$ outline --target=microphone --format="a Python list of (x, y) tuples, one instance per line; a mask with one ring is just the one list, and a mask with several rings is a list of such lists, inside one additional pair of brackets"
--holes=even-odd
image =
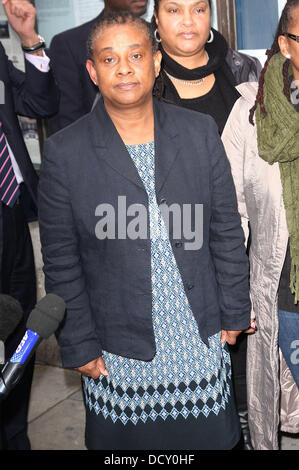
[(4, 294), (0, 294), (0, 365), (5, 363), (5, 342), (10, 335), (16, 328), (18, 324), (19, 324), (23, 317), (23, 311), (20, 302), (12, 297)]
[(0, 381), (0, 400), (6, 397), (14, 386), (16, 385), (22, 376), (28, 362), (42, 340), (48, 338), (56, 331), (64, 316), (66, 307), (65, 303), (62, 298), (54, 294), (49, 294), (39, 301), (34, 309), (30, 314), (26, 324), (27, 330), (22, 340), (10, 360), (4, 366), (1, 372)]

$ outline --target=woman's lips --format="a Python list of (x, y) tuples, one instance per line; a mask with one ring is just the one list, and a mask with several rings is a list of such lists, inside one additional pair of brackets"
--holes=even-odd
[(178, 35), (182, 37), (185, 39), (192, 39), (196, 37), (198, 35), (194, 32), (183, 32)]
[(137, 86), (137, 82), (123, 82), (116, 85), (116, 89), (117, 88), (121, 90), (130, 90), (136, 86)]

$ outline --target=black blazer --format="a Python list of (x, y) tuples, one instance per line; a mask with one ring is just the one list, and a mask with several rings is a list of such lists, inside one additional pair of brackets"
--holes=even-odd
[[(151, 360), (155, 354), (155, 342), (152, 320), (151, 252), (150, 239), (99, 239), (94, 235), (97, 222), (96, 209), (99, 204), (107, 203), (117, 208), (119, 195), (126, 196), (127, 206), (137, 203), (148, 207), (147, 193), (125, 146), (106, 111), (101, 98), (92, 112), (48, 139), (46, 143), (39, 188), (40, 226), (46, 289), (63, 297), (67, 304), (67, 315), (58, 336), (63, 364), (67, 367), (81, 366), (100, 356), (102, 349), (123, 356), (143, 360)], [(156, 185), (157, 202), (170, 204), (203, 204), (203, 247), (195, 251), (185, 250), (186, 237), (174, 241), (171, 217), (169, 230), (172, 247), (183, 281), (186, 293), (203, 339), (208, 345), (208, 337), (221, 329), (240, 330), (247, 328), (250, 322), (250, 306), (248, 280), (248, 262), (230, 167), (214, 119), (202, 114), (154, 100), (155, 127)]]
[(93, 103), (98, 90), (90, 78), (86, 68), (87, 52), (87, 42), (89, 34), (102, 13), (98, 17), (84, 24), (61, 33), (53, 37), (50, 47), (49, 54), (54, 74), (61, 92), (61, 99), (58, 113), (53, 118), (49, 119), (49, 129), (52, 134), (65, 127), (91, 111)]
[[(3, 85), (5, 92), (4, 100), (0, 104), (0, 120), (2, 121), (5, 134), (21, 172), (24, 180), (24, 184), (30, 196), (30, 200), (35, 207), (37, 203), (37, 192), (38, 178), (33, 166), (27, 150), (19, 124), (17, 115), (21, 115), (33, 118), (43, 118), (54, 114), (58, 110), (59, 96), (59, 92), (51, 72), (45, 73), (40, 71), (28, 61), (24, 60), (26, 68), (25, 73), (15, 68), (9, 60), (1, 43), (0, 44), (0, 79)], [(3, 231), (2, 222), (2, 206), (0, 203), (0, 260), (2, 257), (2, 235)]]

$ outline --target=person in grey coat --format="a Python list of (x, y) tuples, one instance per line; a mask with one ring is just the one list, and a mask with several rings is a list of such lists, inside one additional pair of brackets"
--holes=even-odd
[[(250, 260), (250, 286), (254, 317), (257, 325), (257, 331), (248, 338), (248, 366), (247, 375), (249, 423), (255, 450), (279, 450), (279, 430), (291, 433), (299, 433), (299, 304), (295, 286), (291, 281), (293, 248), (293, 238), (298, 230), (296, 215), (291, 212), (299, 207), (298, 177), (295, 170), (299, 157), (299, 76), (298, 72), (299, 54), (298, 34), (299, 28), (299, 0), (289, 0), (283, 11), (272, 46), (267, 52), (267, 59), (262, 72), (260, 83), (247, 83), (237, 86), (242, 97), (236, 102), (223, 133), (222, 138), (231, 166), (237, 193), (238, 205), (246, 240), (251, 239), (249, 254)], [(287, 170), (294, 179), (295, 185), (290, 179), (286, 184), (284, 176)], [(268, 125), (261, 133), (260, 121)], [(294, 163), (294, 168), (289, 168)]]

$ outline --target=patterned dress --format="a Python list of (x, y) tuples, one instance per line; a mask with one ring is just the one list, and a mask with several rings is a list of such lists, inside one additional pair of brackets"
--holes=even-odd
[[(156, 345), (156, 354), (152, 361), (147, 362), (122, 357), (103, 351), (103, 356), (109, 375), (96, 380), (83, 376), (83, 385), (87, 414), (86, 439), (88, 448), (99, 449), (163, 449), (202, 449), (207, 448), (220, 449), (231, 448), (237, 442), (239, 435), (238, 422), (232, 401), (230, 356), (225, 346), (221, 345), (220, 332), (209, 338), (209, 348), (201, 340), (197, 324), (188, 302), (163, 219), (156, 200), (155, 187), (155, 147), (153, 142), (127, 147), (148, 193), (151, 247), (152, 289), (152, 315)], [(177, 442), (176, 431), (183, 438)]]

